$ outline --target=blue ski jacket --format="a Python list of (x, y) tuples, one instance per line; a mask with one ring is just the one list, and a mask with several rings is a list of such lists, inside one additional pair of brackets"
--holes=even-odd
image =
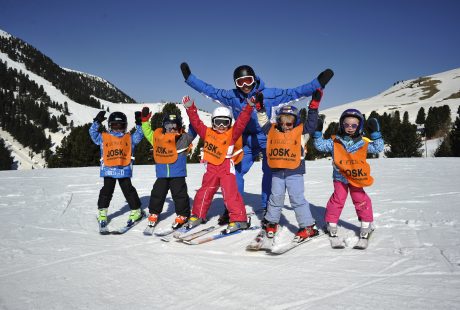
[[(197, 91), (211, 98), (219, 103), (231, 108), (234, 117), (236, 120), (246, 103), (246, 99), (252, 97), (258, 92), (262, 92), (264, 96), (264, 105), (266, 109), (268, 118), (271, 118), (273, 110), (281, 104), (287, 104), (293, 101), (297, 101), (305, 97), (311, 96), (313, 92), (321, 86), (316, 78), (310, 82), (294, 88), (285, 89), (275, 88), (266, 88), (264, 82), (256, 75), (256, 84), (252, 91), (246, 95), (235, 88), (230, 90), (218, 89), (211, 85), (197, 78), (194, 74), (191, 74), (185, 82), (191, 87)], [(243, 144), (253, 148), (266, 148), (266, 136), (262, 131), (258, 123), (256, 110), (255, 109), (243, 134)]]
[[(100, 177), (125, 178), (130, 178), (132, 177), (134, 157), (133, 158), (130, 165), (126, 166), (108, 167), (104, 165), (102, 158), (103, 154), (103, 150), (102, 135), (98, 130), (100, 123), (96, 120), (92, 125), (89, 130), (90, 137), (95, 144), (100, 146), (100, 155), (101, 159), (100, 172)], [(134, 152), (135, 146), (141, 142), (144, 136), (140, 125), (136, 125), (136, 130), (131, 136), (131, 141), (132, 155), (134, 156)], [(110, 134), (117, 137), (121, 137), (125, 135), (124, 133), (109, 131), (109, 135)]]
[[(321, 152), (329, 152), (332, 154), (332, 158), (334, 158), (334, 143), (332, 139), (324, 139), (322, 136), (322, 132), (316, 131), (314, 134), (314, 145), (317, 150)], [(345, 148), (348, 153), (355, 153), (359, 149), (365, 145), (363, 138), (353, 139), (347, 136), (343, 137), (337, 135), (336, 138), (343, 144)], [(367, 153), (376, 154), (382, 152), (384, 148), (384, 142), (379, 132), (379, 134), (375, 136), (375, 140), (371, 140), (368, 145)], [(339, 181), (345, 184), (349, 184), (348, 183), (347, 179), (340, 173), (338, 169), (332, 161), (333, 167), (333, 180)], [(371, 133), (371, 138), (374, 137)]]

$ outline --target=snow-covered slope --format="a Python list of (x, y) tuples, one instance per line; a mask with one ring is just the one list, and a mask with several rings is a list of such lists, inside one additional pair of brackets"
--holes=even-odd
[[(0, 309), (215, 309), (458, 309), (460, 302), (460, 207), (460, 158), (419, 158), (415, 159), (378, 159), (370, 161), (375, 184), (367, 190), (373, 202), (376, 228), (368, 250), (360, 251), (351, 249), (359, 226), (351, 199), (347, 202), (341, 217), (339, 232), (350, 246), (343, 250), (332, 250), (326, 237), (317, 239), (281, 256), (270, 256), (262, 252), (250, 253), (244, 249), (257, 232), (251, 231), (202, 245), (192, 246), (175, 242), (165, 243), (154, 237), (143, 236), (146, 219), (123, 236), (100, 236), (97, 231), (96, 214), (98, 193), (103, 184), (97, 167), (0, 172), (0, 216), (3, 220), (0, 229)], [(327, 160), (308, 162), (304, 185), (314, 216), (321, 226), (327, 201), (332, 192), (331, 162)], [(137, 189), (144, 208), (148, 205), (151, 187), (155, 179), (154, 166), (148, 165), (134, 167), (133, 184)], [(245, 203), (257, 209), (260, 198), (261, 167), (259, 162), (254, 164), (246, 183)], [(129, 209), (117, 185), (109, 212), (112, 227), (122, 226), (128, 217)], [(204, 174), (203, 164), (189, 164), (187, 183), (192, 200)], [(285, 207), (281, 221), (284, 229), (280, 237), (285, 241), (292, 237), (297, 225), (292, 207)], [(172, 199), (168, 196), (158, 229), (167, 228), (175, 217)], [(212, 224), (223, 209), (222, 196), (218, 193), (209, 214)], [(254, 224), (259, 224), (260, 214), (253, 219)]]

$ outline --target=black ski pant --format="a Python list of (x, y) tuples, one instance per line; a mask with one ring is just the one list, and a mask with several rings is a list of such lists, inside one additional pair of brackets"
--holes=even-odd
[(176, 177), (172, 178), (158, 178), (155, 182), (152, 189), (151, 194), (149, 206), (149, 213), (159, 214), (162, 212), (168, 191), (171, 190), (171, 195), (175, 205), (175, 210), (176, 214), (188, 217), (190, 216), (190, 199), (188, 193), (185, 177)]
[(129, 205), (131, 210), (135, 210), (141, 208), (141, 203), (140, 199), (136, 190), (133, 186), (131, 182), (131, 178), (118, 178), (104, 177), (104, 184), (99, 194), (98, 205), (98, 209), (108, 208), (112, 199), (117, 179), (120, 186), (124, 196), (127, 201)]

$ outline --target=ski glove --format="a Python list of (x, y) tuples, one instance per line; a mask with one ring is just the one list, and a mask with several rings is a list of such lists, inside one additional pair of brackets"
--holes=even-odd
[(324, 124), (325, 116), (324, 114), (322, 114), (318, 115), (318, 117), (316, 131), (321, 132), (322, 132)]
[(193, 99), (192, 101), (188, 95), (187, 95), (182, 98), (182, 102), (185, 107), (185, 108), (189, 108), (194, 104)]
[(319, 115), (318, 116), (317, 123), (315, 133), (314, 131), (313, 137), (314, 139), (318, 139), (322, 137), (322, 133), (325, 117), (325, 115), (321, 114)]
[(94, 121), (96, 121), (100, 123), (101, 125), (103, 121), (107, 119), (105, 116), (106, 111), (100, 111), (97, 115), (93, 120)]
[(149, 109), (148, 107), (143, 107), (142, 111), (141, 112), (141, 122), (145, 122), (149, 121), (150, 118), (152, 114)]
[(312, 94), (312, 98), (311, 100), (308, 108), (317, 110), (319, 107), (320, 103), (323, 93), (321, 89), (319, 88)]
[(257, 92), (255, 96), (253, 96), (249, 99), (247, 101), (249, 105), (254, 107), (258, 112), (262, 110), (264, 110), (264, 106), (263, 101), (264, 97), (262, 92)]
[(326, 70), (320, 73), (317, 78), (322, 88), (325, 88), (326, 85), (330, 80), (333, 77), (334, 73), (331, 69), (326, 69)]
[(184, 79), (187, 80), (191, 73), (191, 71), (187, 63), (186, 62), (182, 62), (180, 66)]
[(370, 138), (373, 140), (381, 138), (380, 127), (380, 126), (377, 119), (375, 118), (369, 118), (367, 121), (367, 127), (370, 133)]
[(141, 116), (142, 112), (140, 111), (135, 111), (135, 124), (137, 125), (141, 125), (142, 123), (142, 118)]

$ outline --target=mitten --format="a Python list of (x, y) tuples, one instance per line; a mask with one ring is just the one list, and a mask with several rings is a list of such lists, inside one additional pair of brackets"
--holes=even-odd
[(182, 98), (182, 102), (185, 107), (185, 108), (189, 108), (190, 107), (194, 104), (193, 99), (192, 101), (188, 95), (187, 95)]
[(100, 123), (101, 125), (103, 121), (107, 119), (105, 116), (106, 111), (100, 111), (97, 115), (93, 120), (94, 121), (96, 121)]
[(318, 109), (320, 104), (321, 99), (323, 94), (322, 90), (318, 88), (312, 95), (312, 98), (309, 105), (309, 109)]
[(150, 118), (152, 113), (150, 111), (148, 107), (143, 107), (141, 114), (141, 120), (142, 122), (146, 122), (149, 121)]
[(370, 133), (370, 138), (373, 140), (381, 138), (380, 127), (380, 126), (377, 119), (375, 118), (369, 118), (367, 121), (367, 127)]
[(314, 134), (314, 138), (318, 138), (322, 136), (322, 132), (324, 124), (325, 115), (321, 114), (322, 115), (318, 115), (317, 126), (316, 125), (316, 130)]
[(180, 66), (184, 79), (187, 80), (191, 73), (191, 71), (187, 63), (186, 62), (182, 62)]
[(142, 122), (141, 111), (135, 111), (135, 124), (138, 125), (142, 125)]
[(322, 88), (325, 88), (326, 85), (330, 80), (333, 77), (334, 73), (331, 69), (326, 69), (326, 70), (320, 73), (317, 78)]

